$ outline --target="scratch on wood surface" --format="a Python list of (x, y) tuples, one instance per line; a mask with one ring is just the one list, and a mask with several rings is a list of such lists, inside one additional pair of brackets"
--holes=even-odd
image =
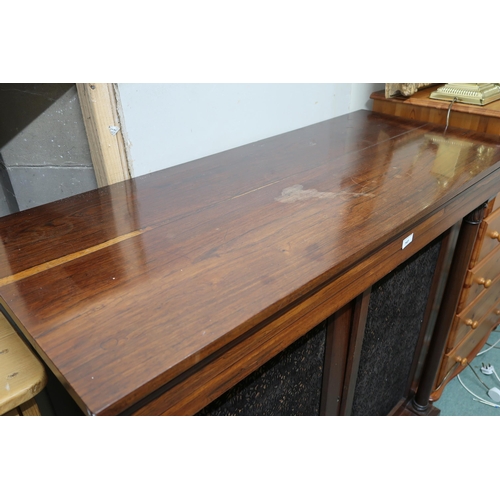
[(33, 267), (12, 275), (0, 279), (0, 287), (13, 283), (37, 274), (50, 269), (98, 251), (116, 244), (120, 242), (140, 235), (152, 229), (152, 227), (146, 227), (114, 238), (102, 243), (64, 256), (44, 263)]
[(235, 199), (253, 192), (260, 190), (277, 183), (281, 181), (275, 181), (265, 185), (243, 193), (232, 197), (231, 199)]
[(322, 199), (333, 199), (339, 196), (345, 196), (358, 197), (362, 196), (369, 197), (373, 197), (376, 195), (369, 193), (355, 193), (347, 191), (341, 191), (336, 193), (332, 192), (320, 192), (315, 189), (304, 190), (303, 185), (296, 185), (283, 189), (280, 197), (275, 198), (275, 200), (284, 203), (290, 203), (307, 200), (315, 198)]

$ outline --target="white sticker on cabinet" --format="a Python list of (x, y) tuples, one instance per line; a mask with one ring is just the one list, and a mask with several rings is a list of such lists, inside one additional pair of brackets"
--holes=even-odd
[(413, 240), (413, 233), (411, 234), (403, 240), (402, 245), (402, 249), (403, 249), (409, 245)]

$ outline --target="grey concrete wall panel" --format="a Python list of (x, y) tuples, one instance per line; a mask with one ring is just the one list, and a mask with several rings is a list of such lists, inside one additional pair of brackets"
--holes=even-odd
[(10, 213), (39, 205), (84, 192), (97, 187), (81, 110), (75, 84), (0, 84), (0, 114), (4, 119), (0, 121), (0, 159), (4, 169), (0, 171), (0, 213)]
[(0, 149), (5, 145), (54, 103), (71, 88), (76, 85), (69, 83), (0, 83)]
[(51, 166), (55, 165), (62, 166), (90, 166), (92, 163), (80, 105), (75, 85), (72, 85), (65, 93), (56, 100), (30, 123), (17, 133), (1, 150), (4, 162), (7, 167), (43, 165)]
[(3, 190), (4, 189), (0, 189), (0, 217), (2, 217), (11, 213), (5, 194)]
[(47, 167), (18, 167), (7, 168), (20, 210), (24, 210), (30, 208), (94, 189), (97, 187), (94, 171), (92, 167), (63, 167), (57, 166)]
[(3, 166), (1, 155), (0, 156), (0, 217), (16, 212), (19, 210), (13, 188), (12, 187), (8, 173), (4, 165)]

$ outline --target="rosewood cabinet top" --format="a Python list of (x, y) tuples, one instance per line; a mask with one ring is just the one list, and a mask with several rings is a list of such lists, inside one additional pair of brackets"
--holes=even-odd
[(444, 132), (442, 127), (360, 111), (178, 166), (11, 215), (0, 219), (0, 302), (39, 353), (85, 411), (93, 414), (118, 414), (259, 325), (354, 266), (396, 239), (404, 239), (416, 224), (440, 210), (465, 191), (479, 189), (488, 198), (497, 193), (488, 189), (488, 179), (499, 177), (500, 151), (498, 138), (457, 129)]

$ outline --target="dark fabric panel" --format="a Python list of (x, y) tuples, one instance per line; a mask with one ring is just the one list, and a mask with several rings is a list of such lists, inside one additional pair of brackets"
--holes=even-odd
[(367, 321), (363, 343), (352, 411), (352, 415), (387, 415), (403, 396), (407, 386), (409, 374), (425, 311), (440, 248), (441, 239), (434, 241), (373, 286), (369, 304)]
[(281, 415), (310, 416), (319, 415), (320, 400), (326, 337), (326, 324), (322, 323), (305, 335), (227, 392), (202, 410), (196, 415), (211, 416), (262, 416)]

